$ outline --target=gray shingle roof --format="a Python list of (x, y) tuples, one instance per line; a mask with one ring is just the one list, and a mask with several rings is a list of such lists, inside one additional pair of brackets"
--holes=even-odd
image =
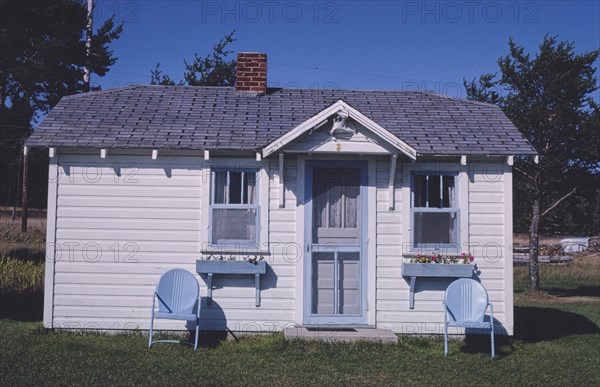
[(478, 154), (501, 155), (535, 154), (536, 152), (500, 109), (494, 105), (439, 96), (430, 92), (293, 89), (271, 89), (263, 97), (237, 96), (233, 87), (139, 86), (129, 86), (123, 88), (80, 94), (63, 98), (47, 116), (27, 141), (26, 146), (97, 148), (194, 149), (201, 150), (258, 150), (340, 99), (346, 102), (417, 150), (419, 155), (471, 155)]

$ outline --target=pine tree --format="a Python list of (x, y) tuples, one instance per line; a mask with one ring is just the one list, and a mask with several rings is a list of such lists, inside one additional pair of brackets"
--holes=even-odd
[(516, 158), (515, 163), (515, 202), (519, 206), (517, 212), (526, 210), (529, 214), (530, 255), (529, 260), (529, 291), (540, 291), (538, 260), (540, 221), (561, 207), (568, 199), (576, 197), (584, 184), (592, 179), (596, 181), (600, 168), (598, 136), (598, 107), (591, 94), (598, 89), (594, 62), (598, 57), (600, 50), (575, 54), (573, 42), (557, 42), (557, 37), (546, 35), (539, 48), (539, 52), (533, 58), (510, 38), (509, 43), (509, 54), (498, 59), (500, 74), (485, 74), (477, 81), (464, 82), (468, 98), (498, 104), (539, 153), (539, 163), (535, 163), (531, 158)]
[[(184, 73), (185, 84), (182, 80), (177, 84), (182, 85), (186, 84), (190, 86), (232, 86), (235, 84), (236, 72), (236, 62), (234, 59), (228, 60), (228, 56), (233, 53), (227, 49), (227, 46), (235, 41), (233, 37), (235, 30), (234, 30), (213, 46), (213, 52), (203, 57), (195, 53), (193, 61), (189, 63), (184, 59), (185, 70)], [(176, 85), (175, 81), (167, 75), (163, 75), (158, 62), (155, 69), (151, 71), (151, 84), (170, 85)]]
[[(0, 161), (3, 165), (12, 164), (20, 157), (22, 145), (31, 132), (33, 124), (45, 113), (49, 111), (62, 97), (87, 90), (83, 79), (86, 62), (85, 35), (87, 20), (87, 4), (82, 1), (70, 0), (30, 0), (26, 1), (0, 0), (0, 8), (2, 12), (2, 25), (0, 29), (0, 97), (2, 104), (0, 108)], [(119, 37), (122, 30), (122, 24), (116, 25), (112, 18), (104, 22), (92, 37), (89, 64), (90, 72), (99, 76), (105, 75), (117, 59), (109, 49), (110, 43)], [(4, 189), (8, 184), (4, 179), (8, 173), (2, 175), (2, 183), (0, 189), (3, 204), (7, 204)], [(38, 190), (33, 186), (31, 191)]]

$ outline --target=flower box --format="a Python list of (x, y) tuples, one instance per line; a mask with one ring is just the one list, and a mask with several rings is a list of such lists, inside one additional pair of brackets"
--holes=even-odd
[(460, 263), (454, 264), (432, 263), (402, 263), (402, 276), (410, 277), (409, 300), (409, 308), (414, 310), (414, 296), (417, 277), (437, 277), (458, 278), (465, 277), (469, 278), (473, 276), (474, 270), (474, 265), (470, 264), (464, 264)]
[(458, 278), (462, 277), (466, 277), (470, 278), (472, 276), (474, 269), (474, 265), (470, 264), (452, 264), (430, 263), (402, 263), (402, 275), (409, 277), (454, 277)]
[(207, 274), (207, 305), (212, 305), (213, 275), (217, 274), (222, 275), (254, 275), (255, 279), (255, 305), (260, 307), (260, 276), (266, 273), (266, 261), (259, 261), (251, 262), (244, 260), (196, 260), (196, 271), (200, 274)]
[(249, 262), (244, 260), (196, 260), (196, 271), (200, 274), (228, 274), (232, 275), (239, 274), (266, 274), (266, 261)]

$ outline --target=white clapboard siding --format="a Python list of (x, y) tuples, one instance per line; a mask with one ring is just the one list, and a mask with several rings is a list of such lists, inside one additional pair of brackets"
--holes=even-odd
[(128, 208), (126, 212), (119, 208), (99, 208), (64, 206), (58, 209), (58, 216), (60, 219), (79, 218), (100, 220), (105, 218), (116, 219), (124, 219), (128, 220), (133, 219), (144, 220), (149, 219), (166, 220), (173, 219), (183, 221), (189, 220), (196, 221), (198, 217), (198, 214), (188, 209), (172, 208), (158, 208), (146, 207)]
[(131, 197), (126, 194), (123, 196), (98, 196), (93, 193), (93, 186), (90, 186), (90, 195), (71, 196), (59, 195), (57, 202), (59, 207), (84, 206), (90, 208), (95, 208), (118, 209), (122, 211), (126, 211), (130, 208), (150, 208), (173, 209), (180, 209), (195, 210), (200, 208), (200, 198), (170, 198), (168, 201), (159, 196), (155, 197), (146, 197), (142, 199), (135, 197)]
[[(397, 167), (394, 182), (394, 210), (390, 210), (389, 177), (389, 159), (383, 158), (377, 160), (376, 167), (377, 206), (376, 227), (376, 238), (377, 244), (376, 249), (377, 265), (376, 274), (377, 278), (376, 303), (376, 318), (378, 326), (387, 326), (389, 321), (385, 319), (384, 311), (379, 308), (380, 303), (379, 298), (389, 290), (399, 289), (406, 283), (399, 270), (402, 260), (402, 212), (407, 204), (402, 202), (402, 168)], [(400, 305), (397, 310), (403, 310), (408, 308), (407, 302), (405, 307)]]
[[(377, 164), (377, 317), (377, 326), (386, 327), (398, 333), (427, 333), (422, 324), (443, 322), (443, 308), (442, 303), (445, 289), (452, 279), (418, 279), (415, 294), (415, 309), (409, 309), (409, 279), (402, 277), (402, 243), (409, 240), (401, 235), (402, 225), (402, 217), (400, 211), (389, 211), (388, 205), (389, 195), (388, 185), (389, 173), (389, 162), (382, 158)], [(490, 164), (472, 165), (470, 179), (461, 179), (460, 184), (467, 184), (469, 203), (461, 209), (461, 215), (468, 217), (469, 230), (467, 234), (469, 244), (475, 244), (471, 251), (476, 257), (476, 262), (481, 273), (479, 277), (489, 293), (490, 301), (494, 303), (495, 318), (504, 324), (506, 315), (505, 311), (507, 307), (505, 294), (506, 288), (504, 254), (502, 250), (505, 241), (504, 186), (503, 164)], [(400, 167), (396, 172), (395, 193), (396, 207), (404, 211), (410, 211), (408, 203), (400, 204), (402, 182), (410, 179), (403, 180)], [(434, 323), (430, 333), (440, 333)], [(505, 328), (511, 332), (513, 326)]]
[[(60, 154), (57, 192), (55, 256), (48, 264), (54, 265), (54, 284), (49, 284), (53, 297), (53, 319), (50, 326), (80, 329), (147, 329), (155, 285), (161, 274), (170, 268), (179, 267), (195, 273), (195, 261), (201, 257), (202, 206), (206, 204), (202, 197), (202, 185), (210, 181), (203, 173), (205, 162), (202, 157), (182, 156), (159, 157), (155, 160), (145, 156), (110, 155), (104, 160), (95, 155)], [(273, 253), (266, 256), (270, 266), (269, 272), (261, 278), (261, 307), (255, 307), (254, 277), (248, 276), (214, 276), (213, 305), (206, 305), (206, 276), (197, 276), (203, 298), (201, 316), (202, 322), (218, 329), (272, 331), (294, 323), (296, 273), (295, 266), (297, 252), (292, 245), (296, 242), (295, 181), (286, 182), (286, 208), (272, 205), (269, 212), (272, 234), (269, 241), (262, 241)], [(279, 176), (270, 174), (269, 182), (262, 188), (269, 190), (271, 199), (278, 188)], [(186, 329), (185, 323), (161, 321), (160, 326), (169, 329)]]
[(512, 292), (512, 288), (507, 290), (506, 273), (505, 268), (507, 264), (512, 266), (512, 261), (506, 262), (506, 226), (505, 201), (510, 199), (505, 192), (505, 184), (506, 178), (503, 172), (505, 167), (503, 163), (471, 164), (471, 182), (469, 186), (469, 227), (471, 250), (480, 272), (479, 277), (487, 290), (491, 301), (494, 305), (494, 317), (501, 322), (506, 330), (512, 333), (512, 305), (506, 305), (506, 292)]
[[(163, 157), (113, 155), (109, 154), (105, 160), (96, 155), (59, 154), (56, 194), (56, 214), (54, 246), (55, 257), (47, 262), (54, 269), (52, 282), (46, 282), (54, 303), (49, 326), (77, 329), (148, 329), (151, 303), (156, 282), (164, 271), (177, 266), (195, 273), (195, 262), (202, 256), (204, 224), (201, 214), (206, 213), (207, 198), (202, 197), (210, 180), (205, 168), (209, 162), (197, 156)], [(267, 274), (261, 277), (261, 307), (255, 307), (254, 277), (215, 275), (213, 281), (213, 303), (207, 304), (206, 276), (197, 276), (202, 294), (201, 317), (203, 328), (238, 331), (278, 331), (302, 321), (299, 306), (302, 302), (302, 274), (298, 264), (304, 257), (302, 219), (298, 210), (298, 192), (303, 192), (304, 176), (297, 176), (295, 156), (285, 158), (284, 207), (280, 201), (280, 177), (277, 157), (262, 161), (268, 171), (268, 183), (261, 183), (261, 190), (267, 190), (260, 205), (268, 205), (267, 217), (262, 226), (268, 228), (268, 240), (260, 243), (270, 252), (264, 256), (270, 266)], [(447, 279), (418, 279), (415, 295), (415, 309), (409, 309), (409, 280), (401, 274), (403, 243), (409, 243), (408, 235), (402, 235), (405, 212), (411, 210), (403, 195), (405, 168), (399, 163), (396, 171), (393, 195), (394, 209), (390, 211), (389, 172), (389, 157), (375, 158), (374, 200), (375, 218), (374, 253), (374, 261), (375, 294), (374, 303), (376, 325), (401, 333), (440, 333), (443, 320), (442, 300), (445, 287), (452, 281)], [(507, 270), (506, 232), (507, 179), (503, 163), (468, 164), (469, 178), (459, 182), (467, 188), (469, 202), (460, 212), (468, 221), (467, 239), (480, 271), (480, 278), (494, 304), (496, 320), (512, 324), (512, 305), (508, 305)], [(159, 321), (159, 329), (186, 329), (186, 322)]]

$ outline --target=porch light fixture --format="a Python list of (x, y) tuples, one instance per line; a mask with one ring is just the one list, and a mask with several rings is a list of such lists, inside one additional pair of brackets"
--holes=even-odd
[(339, 135), (351, 135), (355, 134), (355, 130), (348, 126), (348, 121), (349, 113), (346, 109), (341, 109), (334, 115), (333, 120), (333, 125), (330, 133), (332, 136)]

